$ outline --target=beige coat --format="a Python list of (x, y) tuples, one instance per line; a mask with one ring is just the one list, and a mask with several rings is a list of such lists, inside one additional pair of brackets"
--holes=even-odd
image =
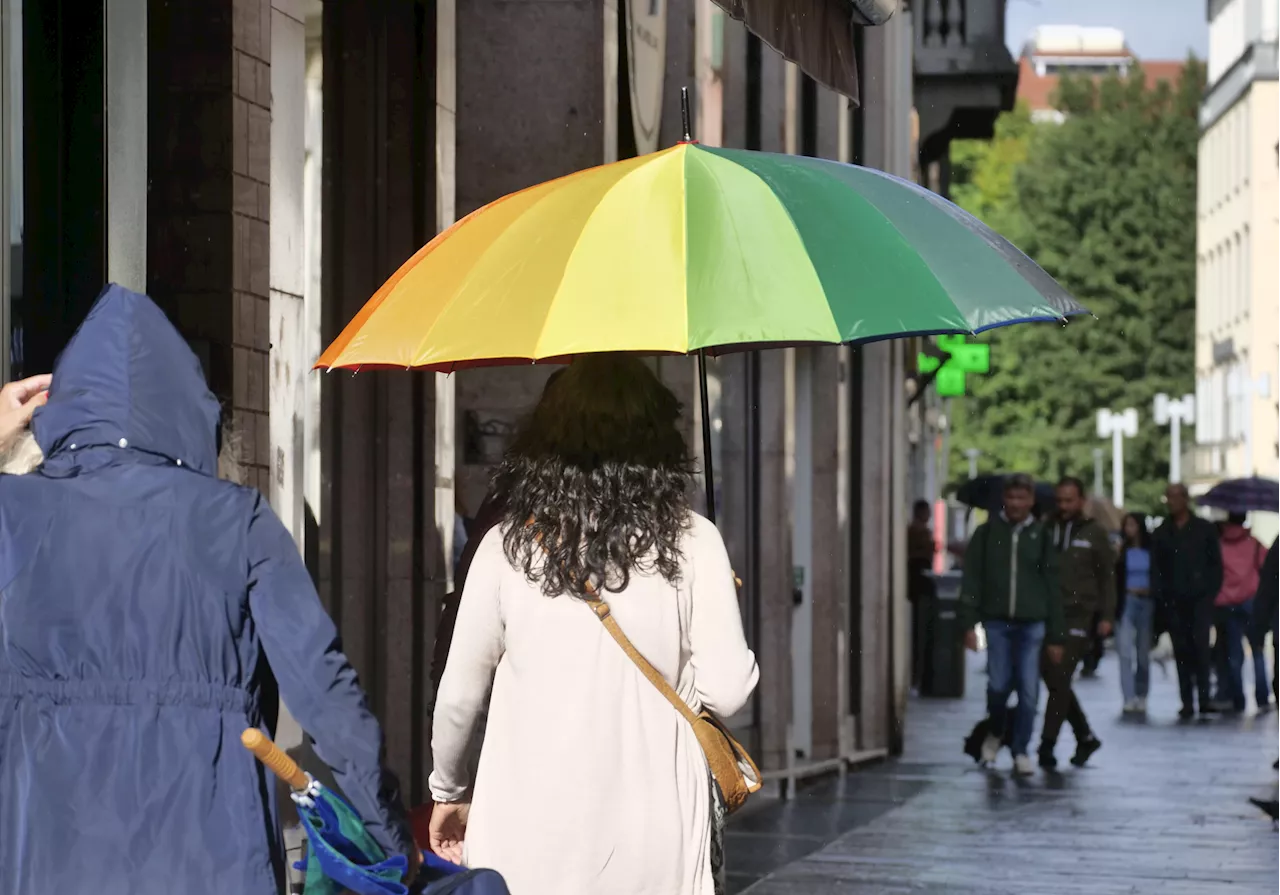
[[(471, 735), (488, 702), (488, 718), (465, 843), (466, 863), (501, 871), (515, 895), (713, 895), (710, 867), (710, 786), (705, 760), (690, 726), (625, 656), (589, 607), (572, 597), (547, 598), (505, 559), (499, 530), (491, 530), (482, 541), (469, 574), (434, 715), (432, 794), (436, 802), (461, 801), (471, 793), (467, 756)], [(696, 516), (683, 544), (683, 580), (676, 588), (658, 576), (634, 576), (624, 592), (607, 596), (614, 616), (632, 641), (695, 711), (706, 708), (728, 717), (743, 707), (759, 679), (755, 658), (745, 641), (732, 571), (720, 533), (709, 521)]]

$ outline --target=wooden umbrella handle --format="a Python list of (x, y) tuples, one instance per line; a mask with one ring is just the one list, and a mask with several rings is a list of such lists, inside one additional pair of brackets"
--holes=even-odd
[(241, 737), (242, 744), (251, 752), (268, 768), (297, 791), (305, 790), (310, 782), (309, 776), (299, 768), (296, 762), (277, 746), (259, 730), (255, 728), (249, 728), (244, 731)]

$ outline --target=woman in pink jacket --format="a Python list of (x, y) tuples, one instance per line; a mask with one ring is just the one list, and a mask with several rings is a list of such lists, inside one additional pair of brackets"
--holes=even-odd
[[(1260, 571), (1265, 560), (1266, 549), (1244, 526), (1245, 517), (1233, 513), (1223, 525), (1221, 531), (1221, 547), (1223, 562), (1223, 585), (1215, 601), (1215, 625), (1218, 637), (1217, 694), (1220, 711), (1244, 712), (1246, 705), (1243, 678), (1243, 639), (1250, 633), (1254, 599), (1258, 588)], [(1270, 704), (1266, 664), (1264, 652), (1255, 646), (1252, 650), (1255, 669), (1255, 696), (1259, 711), (1266, 711)]]

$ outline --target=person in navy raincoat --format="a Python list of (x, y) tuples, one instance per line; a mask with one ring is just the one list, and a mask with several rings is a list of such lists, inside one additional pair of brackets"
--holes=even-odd
[(218, 404), (206, 387), (197, 359), (160, 309), (145, 297), (113, 285), (106, 289), (56, 365), (47, 404), (36, 411), (31, 425), (46, 461), (27, 476), (0, 476), (0, 894), (174, 895), (275, 895), (283, 889), (284, 856), (275, 814), (274, 781), (238, 741), (246, 726), (272, 731), (278, 693), (307, 732), (375, 839), (389, 852), (416, 856), (395, 779), (382, 765), (382, 734), (291, 538), (259, 492), (216, 479)]

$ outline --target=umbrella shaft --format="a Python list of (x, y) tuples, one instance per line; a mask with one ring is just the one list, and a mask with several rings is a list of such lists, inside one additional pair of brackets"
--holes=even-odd
[(698, 354), (703, 446), (703, 473), (706, 492), (706, 516), (714, 525), (716, 522), (715, 490), (712, 453), (712, 422), (710, 416), (708, 384), (707, 357), (705, 349), (700, 349)]

